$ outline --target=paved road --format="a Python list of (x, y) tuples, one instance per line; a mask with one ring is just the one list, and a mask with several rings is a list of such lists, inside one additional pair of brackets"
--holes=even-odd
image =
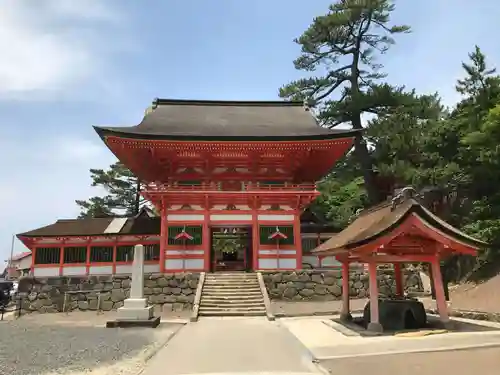
[(344, 359), (336, 359), (321, 361), (321, 365), (333, 375), (363, 375), (367, 374), (374, 375), (402, 374), (409, 375), (441, 375), (445, 374), (460, 375), (469, 375), (473, 374), (488, 375), (496, 375), (500, 374), (500, 348), (489, 348), (485, 349), (475, 349), (456, 351), (429, 353), (411, 353), (395, 355), (390, 355), (363, 357), (355, 357)]
[(270, 322), (263, 318), (201, 318), (196, 324), (188, 324), (177, 333), (175, 337), (149, 361), (143, 375), (171, 375), (205, 373), (241, 372), (281, 372), (310, 373), (316, 370), (312, 363), (308, 353), (288, 330), (274, 322)]

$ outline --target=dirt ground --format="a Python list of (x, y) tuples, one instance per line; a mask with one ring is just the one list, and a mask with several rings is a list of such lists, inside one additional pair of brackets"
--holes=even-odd
[(480, 284), (471, 284), (473, 283), (464, 284), (454, 287), (450, 291), (451, 308), (453, 309), (478, 311), (494, 313), (500, 313), (500, 275), (498, 275)]
[(440, 375), (449, 373), (455, 375), (470, 375), (478, 372), (482, 375), (498, 375), (500, 372), (500, 348), (486, 348), (480, 349), (427, 353), (408, 353), (396, 355), (371, 356), (342, 359), (336, 359), (321, 361), (321, 365), (333, 375), (358, 375), (362, 374), (379, 375), (395, 374), (416, 375), (424, 374), (427, 375)]

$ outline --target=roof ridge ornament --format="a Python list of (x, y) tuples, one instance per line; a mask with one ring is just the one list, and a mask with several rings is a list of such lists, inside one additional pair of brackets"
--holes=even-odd
[(399, 205), (410, 199), (418, 199), (421, 197), (420, 196), (414, 187), (411, 186), (407, 186), (399, 190), (392, 200), (391, 201), (391, 211), (393, 211)]
[(153, 112), (158, 106), (158, 98), (155, 98), (150, 106), (147, 107), (144, 113), (144, 117)]

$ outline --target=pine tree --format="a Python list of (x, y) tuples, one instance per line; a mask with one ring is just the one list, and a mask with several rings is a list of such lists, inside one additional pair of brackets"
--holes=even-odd
[[(295, 42), (301, 46), (301, 55), (294, 61), (295, 69), (319, 75), (294, 81), (280, 88), (280, 96), (287, 99), (306, 101), (310, 106), (315, 108), (322, 125), (331, 128), (344, 123), (350, 123), (354, 129), (362, 129), (362, 113), (379, 114), (411, 100), (412, 95), (406, 95), (401, 87), (393, 87), (378, 82), (386, 76), (380, 71), (381, 65), (375, 62), (375, 53), (385, 53), (394, 42), (392, 35), (411, 31), (409, 26), (390, 26), (390, 15), (395, 6), (388, 0), (340, 0), (330, 6), (326, 15), (315, 18), (310, 26)], [(367, 145), (361, 135), (355, 141), (355, 151), (362, 170), (368, 197), (371, 203), (376, 203), (385, 198), (378, 192), (372, 160)]]
[(82, 209), (79, 218), (92, 217), (115, 216), (129, 216), (138, 214), (140, 208), (145, 202), (140, 194), (141, 186), (140, 182), (137, 177), (132, 174), (132, 172), (121, 163), (118, 162), (111, 165), (107, 170), (99, 169), (90, 169), (92, 182), (92, 186), (97, 187), (102, 187), (108, 193), (104, 196), (96, 196), (92, 197), (87, 200), (76, 200), (77, 205)]

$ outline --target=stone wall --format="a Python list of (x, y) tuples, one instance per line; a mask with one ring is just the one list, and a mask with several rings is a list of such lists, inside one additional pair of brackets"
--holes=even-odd
[[(303, 271), (275, 272), (263, 272), (263, 276), (268, 292), (270, 299), (275, 300), (304, 301), (321, 301), (340, 300), (342, 292), (342, 279), (340, 270), (330, 271), (308, 270)], [(349, 293), (352, 298), (363, 298), (368, 297), (369, 293), (368, 280), (368, 274), (364, 271), (351, 271), (349, 283), (350, 287)], [(395, 282), (393, 270), (378, 270), (378, 277), (379, 293), (385, 295), (391, 294), (395, 292)], [(405, 271), (404, 276), (405, 290), (409, 292), (423, 292), (422, 282), (417, 271)]]
[[(130, 294), (131, 276), (110, 275), (109, 276), (67, 277), (35, 278), (27, 277), (20, 280), (19, 290), (23, 310), (31, 312), (35, 311), (44, 313), (80, 310), (102, 310), (106, 311), (116, 309), (123, 306), (123, 302)], [(150, 305), (163, 305), (163, 310), (173, 310), (178, 311), (191, 309), (194, 300), (200, 274), (192, 273), (178, 273), (176, 274), (152, 274), (144, 276), (144, 294)]]

